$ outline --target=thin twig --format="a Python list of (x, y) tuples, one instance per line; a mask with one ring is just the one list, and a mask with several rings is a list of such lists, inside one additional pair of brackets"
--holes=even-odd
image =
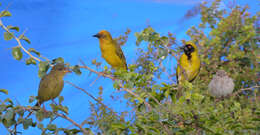
[[(57, 112), (52, 112), (48, 111), (46, 112), (54, 113), (54, 114), (67, 120), (77, 127), (80, 128), (83, 133), (84, 134), (88, 134), (88, 132), (81, 126), (73, 120), (67, 116), (63, 114), (61, 114)], [(27, 111), (32, 112), (33, 110), (33, 108), (31, 107), (21, 107), (22, 109)]]
[(56, 114), (56, 115), (61, 117), (69, 121), (74, 125), (81, 129), (81, 130), (83, 133), (83, 134), (87, 135), (88, 133), (84, 128), (73, 120), (67, 116), (66, 115), (55, 112), (54, 114)]
[(252, 87), (247, 88), (243, 88), (232, 94), (232, 96), (235, 96), (244, 91), (251, 90), (254, 88), (259, 88), (260, 86), (257, 85)]
[(79, 87), (72, 83), (68, 81), (64, 81), (67, 83), (78, 89), (82, 91), (93, 99), (100, 104), (109, 110), (115, 115), (118, 117), (120, 116), (118, 115), (110, 108), (104, 104), (99, 100), (89, 93), (84, 89)]
[[(113, 80), (119, 80), (114, 77), (110, 75), (100, 72), (97, 71), (92, 69), (87, 66), (86, 65), (81, 59), (80, 62), (81, 62), (83, 66), (79, 66), (80, 68), (84, 68), (89, 70), (89, 71), (97, 74), (97, 75), (109, 78)], [(151, 105), (148, 103), (138, 95), (131, 90), (127, 88), (125, 88), (120, 82), (119, 85), (122, 89), (123, 87), (123, 90), (129, 93), (139, 99), (142, 99), (144, 103), (148, 108), (150, 111), (151, 109)]]
[(42, 61), (40, 59), (34, 56), (22, 46), (20, 39), (16, 37), (13, 33), (12, 34), (6, 26), (4, 26), (4, 24), (2, 22), (1, 18), (0, 21), (0, 26), (7, 32), (11, 34), (13, 38), (17, 41), (19, 47), (23, 49), (22, 50), (30, 56), (30, 57), (39, 62)]

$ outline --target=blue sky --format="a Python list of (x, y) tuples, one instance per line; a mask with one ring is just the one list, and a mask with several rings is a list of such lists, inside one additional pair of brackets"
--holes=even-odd
[[(165, 36), (169, 32), (173, 32), (179, 41), (188, 37), (184, 34), (188, 28), (199, 23), (199, 16), (179, 23), (186, 11), (199, 4), (200, 0), (101, 0), (97, 1), (89, 0), (76, 0), (72, 1), (54, 0), (50, 1), (40, 0), (13, 0), (11, 1), (3, 1), (0, 9), (3, 10), (11, 2), (9, 9), (13, 16), (9, 18), (4, 18), (3, 23), (10, 25), (19, 26), (22, 31), (27, 29), (26, 35), (31, 40), (32, 44), (23, 44), (27, 49), (32, 47), (41, 52), (43, 56), (53, 59), (61, 56), (68, 62), (72, 64), (79, 64), (79, 59), (84, 60), (86, 64), (90, 66), (92, 58), (102, 62), (102, 66), (107, 65), (101, 57), (98, 40), (92, 37), (92, 35), (103, 29), (109, 30), (114, 38), (125, 32), (127, 28), (131, 29), (131, 33), (128, 42), (122, 48), (126, 56), (128, 64), (134, 63), (136, 50), (134, 33), (143, 30), (149, 24), (158, 32)], [(37, 75), (38, 68), (35, 66), (26, 66), (24, 60), (18, 62), (12, 58), (10, 48), (16, 45), (15, 41), (5, 42), (1, 36), (0, 41), (0, 63), (2, 63), (0, 67), (2, 81), (0, 81), (0, 88), (9, 89), (9, 96), (0, 95), (0, 98), (3, 99), (8, 97), (14, 100), (16, 104), (29, 105), (28, 100), (31, 95), (36, 96), (40, 79)], [(90, 86), (97, 76), (93, 74), (89, 76), (88, 71), (84, 71), (80, 77), (74, 74), (67, 75), (65, 79), (85, 89), (93, 95), (97, 95), (99, 86), (103, 85), (104, 89), (103, 96), (105, 100), (104, 103), (113, 108), (117, 113), (127, 109), (124, 102), (116, 101), (111, 101), (110, 95), (122, 96), (122, 94), (113, 89), (111, 80), (102, 78), (99, 78), (94, 85)], [(65, 83), (65, 87), (61, 94), (65, 99), (63, 103), (70, 108), (70, 117), (78, 122), (82, 122), (82, 118), (86, 118), (90, 115), (89, 108), (89, 101), (93, 101), (87, 95)], [(248, 3), (244, 0), (236, 0), (240, 5), (249, 4), (251, 8), (250, 11), (255, 13), (258, 9), (256, 0), (252, 0)], [(31, 129), (24, 131), (24, 135), (39, 132), (39, 129)], [(57, 119), (57, 124), (66, 126), (71, 124)], [(3, 125), (0, 125), (0, 134), (6, 134), (7, 132)], [(0, 33), (4, 33), (1, 28)], [(226, 1), (223, 6), (228, 3)]]

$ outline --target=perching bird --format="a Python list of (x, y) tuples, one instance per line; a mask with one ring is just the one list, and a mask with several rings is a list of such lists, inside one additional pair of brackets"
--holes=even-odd
[(217, 75), (214, 75), (212, 80), (211, 81), (208, 86), (209, 90), (209, 92), (212, 96), (217, 97), (224, 97), (232, 93), (234, 88), (234, 83), (232, 78), (228, 77), (228, 76), (224, 70), (218, 70), (216, 74)]
[(106, 61), (106, 62), (112, 66), (112, 68), (117, 69), (122, 69), (127, 70), (127, 66), (125, 57), (121, 48), (112, 38), (111, 34), (107, 31), (105, 30), (101, 30), (98, 34), (94, 35), (93, 36), (98, 38), (100, 43), (100, 47), (102, 55), (102, 56)]
[(70, 72), (71, 71), (67, 68), (66, 68), (64, 64), (59, 63), (55, 65), (47, 75), (43, 76), (40, 82), (39, 88), (38, 91), (38, 96), (36, 97), (38, 101), (36, 105), (36, 106), (40, 106), (43, 102), (53, 99), (52, 100), (56, 98), (60, 93), (62, 90), (64, 86), (64, 82), (63, 79), (66, 73)]
[(198, 53), (198, 49), (196, 45), (192, 42), (186, 42), (184, 46), (181, 48), (185, 51), (184, 52), (181, 56), (179, 60), (179, 65), (177, 67), (176, 75), (177, 79), (177, 83), (180, 83), (186, 80), (190, 82), (191, 82), (195, 79), (199, 72), (200, 68), (200, 59)]

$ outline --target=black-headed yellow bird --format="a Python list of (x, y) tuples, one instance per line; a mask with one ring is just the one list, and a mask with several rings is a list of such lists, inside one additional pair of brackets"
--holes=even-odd
[(38, 96), (36, 97), (38, 101), (36, 105), (36, 106), (40, 106), (43, 102), (53, 99), (52, 100), (56, 98), (61, 92), (64, 86), (64, 82), (63, 79), (66, 73), (70, 72), (68, 68), (66, 68), (64, 64), (58, 63), (53, 67), (49, 73), (42, 77), (42, 79), (41, 79), (38, 91)]
[(104, 30), (101, 30), (98, 34), (94, 35), (93, 36), (98, 38), (100, 43), (100, 47), (102, 55), (102, 56), (106, 61), (106, 62), (112, 66), (112, 68), (117, 69), (122, 69), (127, 70), (127, 66), (125, 57), (121, 48), (120, 45), (117, 44), (116, 41), (113, 40), (111, 35), (108, 31)]
[(190, 82), (191, 82), (195, 79), (199, 72), (200, 68), (200, 59), (198, 53), (198, 49), (196, 45), (192, 42), (186, 42), (184, 46), (181, 48), (185, 51), (184, 52), (181, 56), (179, 60), (179, 66), (178, 64), (176, 73), (177, 79), (177, 83), (180, 83), (186, 80)]

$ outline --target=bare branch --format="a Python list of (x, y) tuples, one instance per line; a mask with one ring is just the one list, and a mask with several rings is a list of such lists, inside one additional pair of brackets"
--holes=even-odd
[(104, 104), (99, 100), (92, 95), (82, 88), (79, 87), (72, 83), (68, 81), (64, 81), (67, 83), (78, 89), (82, 91), (93, 99), (97, 102), (103, 106), (107, 109), (111, 111), (112, 113), (118, 117), (120, 116), (118, 115), (110, 108)]
[(61, 117), (71, 122), (71, 123), (79, 128), (80, 128), (83, 133), (83, 134), (87, 135), (88, 133), (84, 128), (73, 120), (67, 116), (66, 115), (55, 112), (56, 115)]
[(259, 88), (260, 86), (257, 85), (252, 87), (247, 88), (243, 88), (239, 90), (232, 94), (232, 96), (235, 96), (244, 91), (251, 90), (254, 88)]

